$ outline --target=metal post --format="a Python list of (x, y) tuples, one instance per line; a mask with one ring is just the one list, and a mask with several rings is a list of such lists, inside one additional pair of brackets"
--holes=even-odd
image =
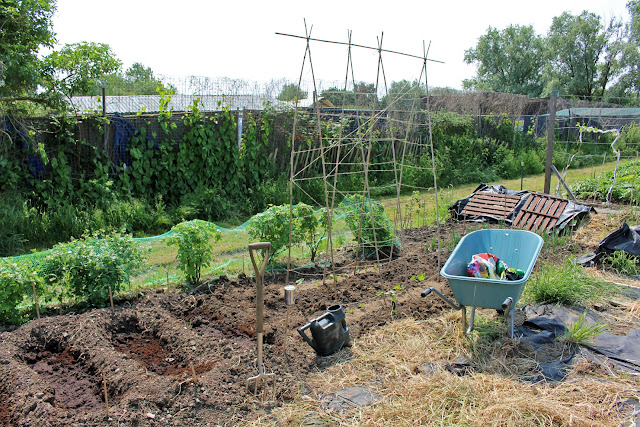
[(550, 194), (551, 168), (553, 157), (553, 151), (555, 128), (555, 110), (558, 91), (551, 91), (551, 94), (549, 104), (549, 115), (547, 124), (548, 142), (545, 169), (544, 194)]

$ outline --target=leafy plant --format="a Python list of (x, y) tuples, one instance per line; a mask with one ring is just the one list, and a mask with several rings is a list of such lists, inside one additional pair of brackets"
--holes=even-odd
[(579, 345), (587, 344), (596, 336), (603, 332), (607, 331), (608, 329), (607, 325), (602, 323), (587, 324), (586, 319), (586, 310), (579, 317), (576, 322), (574, 322), (568, 326), (565, 326), (564, 334), (557, 338), (561, 341)]
[(207, 267), (211, 264), (213, 246), (211, 242), (212, 237), (216, 241), (220, 240), (221, 236), (221, 232), (217, 230), (213, 224), (200, 220), (191, 220), (193, 221), (183, 222), (172, 228), (173, 234), (167, 238), (167, 246), (178, 245), (177, 259), (179, 264), (178, 267), (184, 274), (187, 281), (190, 285), (196, 285), (200, 282), (202, 269)]
[(18, 307), (26, 295), (30, 295), (32, 290), (32, 283), (41, 292), (43, 282), (41, 278), (36, 272), (31, 270), (27, 264), (15, 262), (13, 263), (0, 263), (0, 323), (5, 323), (20, 324), (24, 319), (24, 313), (21, 313)]
[[(288, 205), (273, 206), (263, 212), (256, 215), (250, 220), (247, 228), (250, 236), (256, 240), (271, 242), (271, 260), (289, 246), (290, 239), (292, 245), (306, 244), (311, 251), (311, 261), (315, 259), (318, 247), (327, 229), (328, 218), (325, 211), (321, 210), (320, 221), (316, 216), (312, 207), (303, 203), (298, 203), (291, 211)], [(291, 230), (291, 239), (288, 238)], [(290, 225), (290, 216), (292, 220)]]
[(360, 249), (366, 256), (370, 256), (376, 251), (371, 249), (377, 246), (380, 250), (389, 249), (394, 245), (395, 236), (393, 225), (389, 219), (382, 205), (376, 201), (370, 200), (361, 195), (351, 195), (344, 198), (338, 208), (343, 212), (346, 223), (353, 234), (355, 239), (360, 245)]
[(109, 288), (115, 293), (121, 290), (124, 283), (144, 266), (144, 258), (141, 251), (129, 236), (124, 236), (118, 233), (102, 236), (96, 234), (66, 243), (56, 245), (43, 260), (39, 268), (40, 273), (50, 286), (59, 286), (61, 292), (68, 291), (71, 295), (92, 305), (99, 306), (109, 300)]

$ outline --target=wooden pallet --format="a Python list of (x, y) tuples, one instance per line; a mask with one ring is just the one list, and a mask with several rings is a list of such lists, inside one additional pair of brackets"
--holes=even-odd
[(513, 210), (520, 200), (520, 196), (494, 193), (481, 191), (474, 194), (470, 197), (469, 201), (461, 212), (462, 216), (489, 216), (499, 220), (506, 219)]
[(567, 199), (556, 197), (541, 193), (531, 193), (513, 223), (513, 226), (519, 228), (535, 232), (544, 231), (549, 232), (556, 224), (568, 203)]

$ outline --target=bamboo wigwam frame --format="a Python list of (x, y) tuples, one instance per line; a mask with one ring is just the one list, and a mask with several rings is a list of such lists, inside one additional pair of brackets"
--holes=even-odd
[[(402, 176), (411, 167), (427, 171), (431, 169), (434, 183), (427, 188), (435, 190), (436, 206), (436, 224), (439, 224), (438, 211), (439, 205), (432, 135), (427, 66), (428, 62), (443, 63), (428, 57), (428, 48), (423, 42), (423, 55), (408, 54), (383, 48), (383, 33), (378, 39), (377, 48), (353, 43), (350, 30), (347, 43), (311, 38), (311, 29), (305, 24), (305, 36), (275, 33), (279, 35), (305, 40), (306, 44), (298, 84), (300, 94), (303, 74), (310, 71), (312, 77), (314, 104), (311, 108), (300, 107), (296, 99), (290, 154), (290, 225), (293, 215), (294, 190), (303, 192), (317, 204), (326, 208), (329, 221), (326, 249), (323, 262), (323, 284), (330, 273), (335, 287), (337, 283), (334, 256), (334, 245), (331, 220), (340, 201), (349, 193), (362, 195), (361, 218), (368, 211), (371, 217), (368, 222), (373, 225), (374, 240), (372, 248), (379, 273), (385, 261), (393, 258), (394, 245), (387, 253), (380, 252), (380, 245), (388, 242), (380, 242), (375, 235), (376, 226), (370, 197), (382, 188), (370, 180), (371, 173), (385, 172), (392, 175), (396, 196), (396, 211), (393, 220), (395, 233), (403, 244), (402, 229), (407, 225), (402, 216), (401, 190), (403, 189)], [(311, 43), (335, 44), (346, 47), (346, 71), (344, 85), (345, 100), (348, 93), (354, 97), (355, 107), (350, 109), (340, 108), (321, 108), (317, 102), (318, 88), (311, 53)], [(383, 63), (383, 56), (399, 56), (417, 59), (416, 74), (420, 77), (406, 79), (424, 84), (427, 97), (421, 97), (418, 91), (400, 95), (395, 99), (390, 99)], [(377, 70), (373, 105), (358, 106), (357, 82), (354, 71), (352, 51), (356, 49), (373, 50), (378, 53)], [(315, 125), (312, 137), (306, 141), (297, 140), (298, 125), (304, 114), (313, 119)], [(302, 186), (311, 180), (321, 181), (323, 188), (323, 200), (315, 200)], [(344, 178), (361, 180), (363, 188), (353, 191), (340, 191), (339, 180)], [(409, 166), (405, 161), (423, 154), (431, 156), (431, 164), (415, 166), (416, 162)], [(323, 123), (328, 121), (337, 123), (337, 133), (328, 138), (323, 130)], [(286, 284), (291, 270), (291, 241), (290, 237)], [(347, 269), (358, 272), (358, 250), (354, 260)], [(398, 109), (402, 97), (410, 97), (402, 106), (410, 102), (411, 108)], [(384, 106), (378, 105), (378, 94), (384, 94), (388, 101)], [(362, 226), (365, 221), (361, 219), (357, 239), (361, 243)], [(437, 230), (437, 241), (440, 248), (440, 234), (438, 225)], [(416, 135), (421, 126), (422, 136)]]

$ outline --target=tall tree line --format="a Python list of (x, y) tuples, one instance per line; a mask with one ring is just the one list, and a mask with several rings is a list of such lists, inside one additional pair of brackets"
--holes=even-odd
[(606, 21), (597, 14), (586, 11), (576, 15), (566, 12), (554, 18), (546, 35), (537, 35), (532, 26), (511, 25), (502, 30), (490, 27), (484, 35), (480, 36), (476, 45), (465, 52), (464, 61), (477, 66), (476, 76), (463, 82), (465, 89), (514, 93), (537, 97), (548, 95), (551, 90), (559, 90), (563, 93), (585, 99), (593, 97), (638, 98), (640, 91), (640, 0), (632, 0), (626, 4), (631, 18), (626, 22), (614, 17)]

